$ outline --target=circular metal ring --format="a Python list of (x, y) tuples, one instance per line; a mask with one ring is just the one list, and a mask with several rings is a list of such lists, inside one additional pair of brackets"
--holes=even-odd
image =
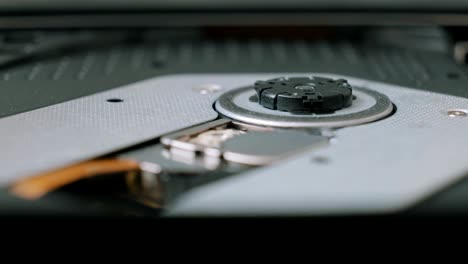
[(393, 104), (387, 96), (373, 90), (354, 86), (353, 91), (359, 101), (348, 108), (336, 111), (331, 114), (295, 114), (268, 109), (263, 107), (253, 100), (248, 100), (256, 95), (254, 89), (250, 86), (229, 91), (223, 94), (215, 103), (215, 110), (225, 117), (235, 120), (247, 123), (264, 126), (283, 127), (341, 127), (357, 125), (375, 121), (389, 115), (393, 109)]

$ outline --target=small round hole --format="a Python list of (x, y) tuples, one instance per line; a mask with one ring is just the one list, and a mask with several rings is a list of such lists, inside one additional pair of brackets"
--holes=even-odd
[(123, 100), (119, 98), (110, 98), (112, 99), (107, 99), (107, 102), (116, 103), (123, 102)]
[(153, 68), (163, 68), (165, 66), (165, 62), (161, 60), (153, 60), (151, 64)]
[(331, 161), (328, 157), (322, 156), (312, 157), (312, 162), (315, 162), (313, 163), (324, 165), (330, 163)]
[(460, 75), (458, 73), (454, 72), (448, 72), (447, 75), (448, 78), (451, 79), (459, 79)]
[(468, 110), (464, 109), (452, 109), (447, 111), (447, 115), (450, 117), (467, 117), (468, 115)]

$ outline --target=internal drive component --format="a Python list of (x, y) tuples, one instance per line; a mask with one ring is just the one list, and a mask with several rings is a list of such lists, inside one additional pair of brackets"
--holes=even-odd
[(20, 198), (32, 200), (38, 199), (52, 192), (62, 191), (68, 187), (78, 186), (80, 191), (86, 192), (88, 186), (102, 195), (116, 193), (129, 199), (150, 207), (159, 209), (163, 208), (180, 194), (188, 189), (213, 181), (250, 170), (258, 166), (264, 166), (306, 150), (328, 146), (329, 137), (321, 135), (319, 131), (309, 130), (276, 129), (268, 127), (262, 127), (239, 123), (226, 119), (221, 119), (162, 137), (159, 144), (121, 154), (113, 158), (99, 159), (87, 161), (29, 177), (12, 185), (10, 189), (11, 193)]
[(14, 183), (10, 188), (10, 192), (16, 196), (25, 199), (34, 200), (42, 197), (49, 193), (57, 190), (61, 188), (80, 181), (99, 178), (106, 178), (106, 189), (110, 190), (112, 185), (121, 185), (130, 192), (136, 193), (144, 189), (149, 189), (154, 190), (160, 187), (157, 182), (158, 177), (161, 173), (161, 169), (159, 165), (147, 162), (140, 162), (130, 159), (115, 159), (100, 159), (87, 161), (51, 171), (46, 172), (26, 178)]
[(351, 86), (343, 79), (336, 80), (317, 77), (313, 78), (307, 77), (283, 78), (285, 77), (263, 81), (257, 81), (254, 85), (258, 98), (258, 103), (269, 109), (290, 112), (308, 112), (323, 113), (332, 112), (352, 105), (352, 91)]
[(215, 103), (215, 109), (222, 115), (231, 119), (252, 125), (289, 128), (311, 127), (320, 128), (328, 127), (335, 128), (357, 125), (375, 121), (383, 118), (392, 113), (393, 105), (387, 96), (373, 89), (353, 86), (352, 89), (346, 80), (339, 79), (335, 80), (316, 77), (297, 77), (288, 79), (282, 78), (266, 81), (261, 81), (246, 87), (241, 87), (224, 93)]
[(305, 149), (317, 148), (327, 145), (328, 141), (326, 137), (316, 135), (312, 135), (303, 131), (288, 130), (280, 131), (276, 130), (271, 132), (264, 132), (252, 131), (240, 136), (229, 139), (223, 144), (223, 158), (231, 162), (252, 165), (264, 165), (269, 164)]
[(285, 130), (250, 126), (236, 123), (226, 119), (221, 119), (212, 122), (167, 136), (162, 138), (161, 141), (168, 149), (169, 153), (195, 157), (205, 160), (215, 159), (247, 165), (257, 166), (269, 164), (273, 162), (305, 149), (309, 149), (315, 147), (325, 146), (328, 142), (328, 138), (320, 135), (315, 135), (310, 132), (295, 130)]

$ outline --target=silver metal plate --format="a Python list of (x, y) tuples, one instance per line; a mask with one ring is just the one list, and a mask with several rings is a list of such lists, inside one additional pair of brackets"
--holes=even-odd
[[(352, 213), (389, 212), (404, 209), (464, 176), (468, 170), (468, 141), (466, 135), (468, 128), (468, 118), (460, 116), (452, 117), (447, 114), (450, 109), (468, 109), (468, 99), (417, 90), (344, 76), (310, 73), (316, 75), (332, 78), (345, 78), (353, 85), (375, 90), (389, 97), (399, 110), (393, 115), (380, 121), (336, 130), (336, 138), (329, 147), (295, 155), (275, 165), (258, 169), (199, 187), (189, 192), (169, 207), (168, 215), (215, 215), (310, 214), (314, 215)], [(212, 82), (222, 87), (221, 92), (248, 85), (259, 79), (302, 75), (303, 74), (227, 74), (175, 75), (155, 78), (75, 100), (5, 118), (0, 119), (0, 161), (1, 171), (0, 184), (5, 184), (31, 174), (91, 158), (191, 126), (212, 120), (218, 115), (212, 107), (220, 92), (202, 94), (194, 91), (193, 87)], [(105, 102), (110, 98), (122, 98), (125, 102), (117, 103)]]
[(282, 159), (306, 149), (317, 149), (328, 145), (328, 138), (323, 136), (313, 135), (304, 131), (292, 130), (275, 130), (270, 132), (251, 131), (247, 134), (229, 139), (223, 145), (223, 157), (225, 160), (237, 163), (252, 165), (269, 165)]
[[(0, 186), (21, 178), (96, 157), (140, 143), (180, 129), (195, 125), (215, 119), (219, 115), (211, 108), (214, 101), (220, 94), (216, 92), (203, 94), (192, 88), (212, 82), (210, 75), (198, 76), (194, 79), (187, 75), (170, 75), (142, 81), (104, 92), (39, 109), (0, 119)], [(109, 99), (121, 99), (123, 102), (108, 102)]]
[[(409, 207), (426, 198), (435, 192), (461, 179), (468, 171), (468, 141), (466, 135), (468, 128), (468, 117), (449, 117), (447, 110), (454, 109), (468, 109), (468, 99), (411, 89), (392, 85), (361, 80), (343, 76), (324, 75), (333, 78), (347, 78), (352, 85), (370, 88), (388, 96), (398, 109), (394, 115), (380, 121), (337, 130), (335, 141), (329, 147), (294, 156), (275, 165), (258, 169), (239, 176), (235, 176), (194, 189), (183, 196), (171, 206), (168, 216), (199, 215), (318, 215), (377, 213), (395, 212)], [(272, 76), (259, 75), (252, 79), (265, 79)]]

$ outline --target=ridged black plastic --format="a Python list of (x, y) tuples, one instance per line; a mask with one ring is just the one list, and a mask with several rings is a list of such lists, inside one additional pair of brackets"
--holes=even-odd
[(327, 78), (316, 77), (312, 78), (306, 77), (295, 77), (293, 78), (280, 78), (263, 81), (258, 81), (253, 85), (259, 99), (258, 102), (264, 107), (275, 110), (291, 112), (332, 112), (352, 105), (352, 87), (346, 80), (342, 79), (335, 80)]

